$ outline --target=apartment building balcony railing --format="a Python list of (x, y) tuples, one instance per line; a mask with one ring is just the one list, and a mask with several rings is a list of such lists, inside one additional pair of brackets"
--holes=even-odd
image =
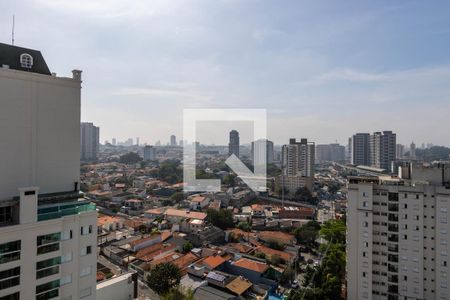
[(391, 283), (398, 283), (398, 275), (388, 275), (388, 282)]
[(391, 214), (391, 212), (388, 216), (388, 220), (394, 222), (398, 222), (398, 215), (394, 214)]
[(398, 273), (398, 266), (390, 264), (388, 264), (388, 270), (389, 272), (393, 272)]
[(397, 203), (389, 203), (388, 206), (388, 210), (392, 212), (398, 212), (399, 207)]
[(69, 204), (63, 205), (59, 205), (43, 208), (38, 208), (38, 221), (42, 221), (54, 219), (64, 217), (62, 216), (74, 215), (79, 213), (91, 211), (96, 211), (96, 205), (90, 202), (83, 202), (81, 203)]
[(393, 232), (398, 232), (398, 225), (396, 224), (388, 224), (388, 231)]
[(398, 255), (388, 254), (388, 261), (391, 262), (398, 262)]
[(388, 285), (388, 292), (391, 293), (398, 293), (398, 285)]
[(398, 252), (398, 245), (389, 245), (388, 247), (388, 251), (391, 252), (399, 253)]
[(393, 242), (398, 242), (398, 235), (396, 234), (390, 234), (388, 237), (388, 241)]

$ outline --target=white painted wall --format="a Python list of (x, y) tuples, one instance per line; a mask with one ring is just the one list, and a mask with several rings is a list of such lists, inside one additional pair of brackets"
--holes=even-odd
[(31, 186), (38, 186), (40, 194), (74, 190), (74, 182), (79, 181), (80, 141), (80, 95), (81, 83), (80, 79), (62, 78), (8, 69), (0, 68), (0, 193), (0, 201), (9, 199), (14, 196), (18, 196), (18, 187)]

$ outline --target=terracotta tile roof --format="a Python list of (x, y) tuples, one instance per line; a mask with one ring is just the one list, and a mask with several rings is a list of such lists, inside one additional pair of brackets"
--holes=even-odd
[(151, 240), (158, 238), (161, 234), (157, 233), (147, 237), (143, 238), (133, 241), (132, 241), (129, 243), (132, 248), (135, 246), (145, 242)]
[(192, 196), (191, 202), (195, 202), (198, 203), (202, 202), (207, 198), (204, 196), (194, 196), (193, 198)]
[(188, 270), (186, 270), (189, 265), (200, 259), (192, 253), (189, 253), (173, 261), (173, 264), (177, 266), (180, 270), (183, 276), (187, 271)]
[(99, 216), (98, 216), (97, 220), (97, 224), (98, 226), (105, 225), (107, 223), (114, 223), (122, 221), (123, 219), (118, 217), (114, 217), (103, 215)]
[(267, 256), (266, 257), (270, 259), (273, 255), (277, 255), (281, 258), (287, 262), (291, 260), (292, 259), (294, 255), (290, 253), (278, 250), (272, 249), (268, 247), (262, 245), (258, 247), (257, 247), (255, 251), (257, 253), (263, 253)]
[(190, 218), (204, 220), (206, 217), (206, 213), (200, 212), (191, 211), (181, 210), (170, 208), (166, 210), (165, 214), (168, 216), (180, 217), (185, 218)]
[(171, 252), (161, 257), (150, 262), (150, 266), (155, 266), (159, 264), (164, 263), (172, 262), (182, 256), (183, 255), (175, 252)]
[(225, 262), (226, 260), (222, 257), (217, 255), (215, 256), (210, 256), (204, 259), (203, 264), (205, 264), (211, 268), (212, 269), (214, 269)]
[(233, 265), (238, 266), (242, 268), (248, 269), (259, 273), (264, 273), (270, 267), (265, 263), (264, 263), (249, 259), (245, 258), (242, 258), (237, 261), (233, 263)]
[(266, 241), (271, 240), (275, 240), (281, 242), (285, 244), (292, 244), (295, 239), (296, 238), (292, 235), (284, 232), (278, 231), (264, 231), (260, 232), (258, 237), (262, 240)]
[(253, 248), (250, 246), (244, 244), (238, 243), (229, 243), (228, 246), (240, 252), (241, 253), (246, 253), (250, 252)]
[(167, 230), (163, 231), (161, 233), (161, 242), (163, 242), (170, 238), (171, 236), (172, 238), (172, 232), (171, 232)]
[(237, 277), (225, 286), (225, 287), (234, 293), (240, 296), (241, 295), (252, 286), (252, 283), (247, 280), (240, 277)]

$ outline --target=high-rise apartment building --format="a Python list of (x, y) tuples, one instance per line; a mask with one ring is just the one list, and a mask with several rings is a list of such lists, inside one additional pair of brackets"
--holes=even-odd
[(350, 146), (351, 144), (351, 163), (355, 165), (363, 165), (367, 166), (370, 165), (369, 148), (369, 144), (370, 134), (368, 133), (357, 133), (351, 137)]
[(1, 95), (0, 110), (0, 170), (0, 253), (0, 299), (76, 299), (93, 300), (96, 296), (96, 283), (97, 213), (93, 204), (82, 198), (79, 191), (80, 153), (80, 105), (81, 71), (74, 70), (71, 78), (57, 77), (51, 74), (43, 57), (39, 51), (4, 44), (0, 44), (0, 91)]
[(399, 176), (365, 177), (349, 177), (348, 190), (347, 234), (347, 299), (449, 299), (450, 295), (450, 232), (449, 223), (450, 197), (450, 165), (413, 166), (409, 163), (400, 167)]
[(370, 136), (369, 143), (369, 161), (371, 166), (382, 169), (389, 170), (391, 169), (391, 163), (396, 160), (396, 134), (391, 131), (384, 131), (382, 132), (375, 132)]
[(294, 137), (287, 145), (283, 145), (282, 150), (282, 171), (284, 175), (298, 175), (306, 177), (314, 176), (315, 150), (315, 146), (314, 142), (308, 142), (306, 138), (302, 138), (299, 143)]
[(231, 130), (229, 134), (229, 155), (235, 154), (238, 158), (239, 156), (239, 151), (240, 143), (239, 136), (239, 132), (235, 130)]
[(98, 159), (99, 143), (99, 127), (95, 127), (93, 123), (85, 122), (80, 123), (81, 141), (81, 161), (92, 161)]
[(279, 182), (283, 188), (287, 190), (289, 195), (292, 197), (299, 188), (306, 188), (312, 191), (312, 187), (314, 180), (314, 176), (315, 168), (314, 170), (315, 156), (315, 144), (312, 142), (308, 142), (307, 139), (302, 138), (299, 143), (293, 137), (287, 145), (283, 145), (282, 150), (282, 174), (279, 178)]
[(352, 136), (350, 143), (351, 145), (351, 160), (352, 164), (370, 166), (390, 171), (392, 162), (396, 160), (396, 134), (391, 131), (384, 131), (382, 132), (374, 132), (373, 134), (365, 133), (358, 133)]
[(156, 150), (153, 146), (147, 145), (145, 147), (144, 145), (143, 155), (143, 159), (146, 160), (152, 161), (156, 160)]
[(177, 146), (176, 137), (175, 135), (171, 135), (170, 138), (170, 146)]
[(337, 162), (341, 162), (345, 161), (345, 146), (342, 146), (338, 144), (322, 144), (320, 145), (316, 145), (315, 153), (315, 157), (316, 163), (321, 163), (329, 161)]
[(112, 145), (115, 146), (117, 145), (117, 141), (116, 138), (112, 138)]
[(412, 159), (415, 159), (416, 157), (416, 146), (414, 142), (413, 141), (410, 145), (409, 157)]
[(274, 159), (274, 146), (273, 142), (266, 139), (260, 139), (251, 143), (251, 155), (252, 163), (255, 164), (255, 161), (263, 162), (267, 164), (269, 164), (273, 163)]
[(404, 157), (404, 145), (400, 144), (397, 144), (396, 147), (396, 159), (403, 159)]

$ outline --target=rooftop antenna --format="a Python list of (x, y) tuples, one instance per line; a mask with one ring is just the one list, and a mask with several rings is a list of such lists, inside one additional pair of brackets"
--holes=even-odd
[(13, 14), (12, 25), (12, 45), (14, 45), (14, 39), (15, 23), (15, 17)]

